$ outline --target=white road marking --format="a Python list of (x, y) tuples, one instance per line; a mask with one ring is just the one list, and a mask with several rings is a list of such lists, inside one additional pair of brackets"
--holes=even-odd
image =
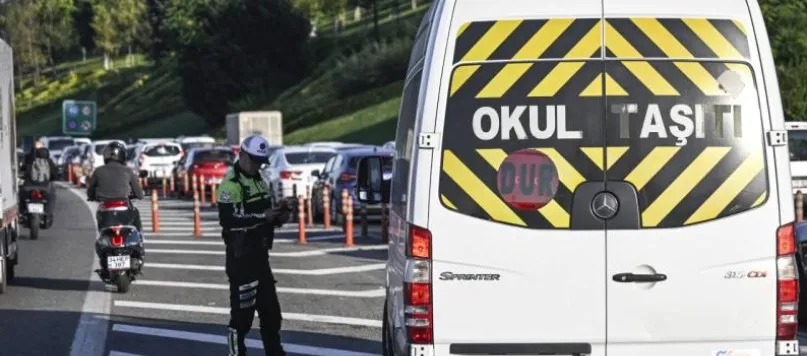
[[(167, 240), (162, 238), (159, 233), (152, 233), (151, 237), (147, 236), (143, 238), (146, 245), (155, 245), (159, 244), (166, 245), (194, 245), (217, 246), (224, 246), (224, 242), (220, 239), (221, 235), (216, 233), (215, 237), (219, 237), (219, 239), (214, 241), (206, 240), (188, 239), (190, 240)], [(344, 239), (344, 235), (327, 235), (323, 236), (308, 237), (306, 241), (320, 241)], [(276, 238), (273, 243), (277, 244), (298, 243), (298, 240), (286, 238)], [(181, 237), (190, 237), (192, 233), (182, 234)], [(206, 238), (211, 236), (202, 236)]]
[[(114, 324), (112, 330), (118, 332), (168, 338), (224, 345), (227, 345), (227, 340), (225, 335), (219, 335), (191, 332), (168, 329), (163, 329), (121, 324)], [(286, 352), (292, 354), (301, 354), (315, 356), (380, 356), (375, 354), (336, 349), (286, 343), (282, 343)], [(263, 349), (263, 345), (260, 340), (252, 339), (246, 339), (245, 343), (248, 348), (257, 349)]]
[(145, 356), (143, 355), (136, 354), (130, 353), (122, 352), (113, 350), (112, 352), (111, 350), (108, 356)]
[[(341, 296), (345, 297), (370, 298), (383, 297), (386, 291), (382, 288), (360, 291), (331, 290), (323, 289), (293, 288), (277, 287), (277, 292), (280, 293), (310, 295)], [(183, 288), (192, 288), (222, 290), (229, 290), (229, 284), (200, 283), (186, 282), (147, 280), (137, 280), (132, 283), (136, 285)]]
[[(193, 218), (168, 218), (160, 217), (159, 222), (161, 227), (164, 226), (182, 226), (193, 227), (194, 225)], [(201, 226), (219, 226), (219, 221), (201, 221)], [(151, 225), (152, 219), (144, 219), (140, 218), (144, 225), (149, 224), (147, 225)]]
[[(363, 272), (378, 270), (382, 270), (386, 268), (386, 263), (377, 263), (358, 266), (330, 268), (316, 269), (272, 269), (273, 273), (278, 274), (303, 275), (326, 275), (352, 273)], [(146, 262), (144, 266), (146, 270), (150, 268), (167, 269), (192, 270), (224, 271), (226, 267), (222, 266), (199, 265), (179, 264), (155, 263)]]
[[(162, 237), (192, 237), (193, 233), (192, 229), (188, 229), (184, 232), (165, 232), (161, 229), (157, 232), (151, 232), (151, 227), (144, 223), (143, 222), (144, 234), (144, 238), (149, 239), (153, 238), (158, 239)], [(221, 237), (221, 233), (209, 233), (203, 232), (201, 237)]]
[[(216, 307), (193, 305), (141, 302), (134, 301), (114, 300), (114, 307), (146, 309), (187, 312), (228, 315), (230, 314), (230, 309), (226, 307)], [(293, 313), (282, 313), (283, 320), (291, 320), (333, 324), (373, 327), (381, 327), (381, 320), (376, 320), (336, 316)]]
[[(111, 309), (111, 294), (102, 289), (93, 288), (99, 284), (92, 282), (99, 278), (93, 270), (100, 265), (97, 255), (93, 252), (93, 260), (89, 280), (89, 288), (85, 296), (81, 314), (73, 339), (70, 356), (103, 356), (106, 348), (108, 324), (108, 319)], [(93, 203), (87, 201), (86, 196), (83, 192), (72, 188), (67, 184), (57, 182), (58, 185), (75, 195), (84, 202), (89, 211), (93, 222), (93, 226), (98, 226), (95, 217), (95, 207)]]
[[(189, 227), (173, 227), (173, 225), (167, 225), (160, 224), (159, 228), (159, 232), (156, 234), (160, 234), (164, 232), (179, 232), (177, 231), (191, 232), (191, 234), (193, 230), (192, 225)], [(216, 226), (214, 227), (207, 227), (203, 228), (204, 232), (216, 232), (221, 233), (221, 226)], [(144, 226), (146, 225), (144, 221)], [(150, 229), (150, 226), (147, 227)]]
[[(307, 257), (325, 255), (332, 253), (345, 252), (384, 250), (388, 249), (388, 245), (372, 245), (368, 246), (344, 247), (335, 248), (319, 249), (305, 251), (285, 252), (270, 252), (270, 256), (275, 257)], [(226, 251), (220, 250), (198, 250), (176, 249), (148, 249), (146, 253), (165, 254), (192, 255), (215, 255), (224, 256)]]

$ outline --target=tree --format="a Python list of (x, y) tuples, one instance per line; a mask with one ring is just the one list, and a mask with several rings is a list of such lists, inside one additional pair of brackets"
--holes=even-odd
[(54, 57), (60, 52), (67, 51), (74, 47), (76, 40), (74, 28), (71, 15), (75, 5), (73, 0), (37, 0), (33, 2), (37, 16), (38, 23), (37, 32), (41, 38), (41, 42), (44, 46), (44, 50), (47, 60), (50, 65), (54, 65)]
[(93, 6), (90, 0), (76, 0), (74, 15), (73, 17), (74, 27), (78, 37), (78, 41), (83, 50), (87, 51), (91, 51), (95, 49), (95, 32), (92, 27), (93, 17)]
[(361, 7), (365, 9), (372, 10), (373, 14), (373, 36), (375, 41), (378, 42), (380, 41), (379, 23), (378, 0), (350, 0), (349, 3), (352, 6), (357, 6)]
[(40, 41), (42, 37), (36, 32), (39, 25), (37, 17), (36, 7), (34, 3), (29, 1), (11, 1), (3, 4), (2, 21), (4, 27), (8, 30), (10, 44), (15, 51), (15, 64), (17, 68), (16, 72), (21, 74), (24, 73), (33, 72), (33, 82), (35, 86), (39, 82), (42, 65), (46, 64), (46, 57), (43, 51)]
[(148, 52), (150, 57), (158, 64), (168, 53), (172, 42), (169, 31), (166, 29), (165, 20), (165, 6), (166, 0), (148, 0), (147, 9), (148, 22), (150, 27), (150, 39), (148, 45)]
[(121, 45), (127, 45), (128, 60), (132, 61), (132, 47), (137, 43), (147, 44), (149, 37), (149, 26), (146, 0), (114, 0), (115, 8), (115, 21), (116, 31), (119, 37), (118, 40)]
[(187, 106), (213, 124), (222, 123), (230, 108), (230, 102), (237, 100), (248, 94), (270, 97), (298, 81), (309, 70), (307, 46), (310, 30), (310, 23), (301, 12), (293, 8), (289, 0), (168, 0), (165, 9), (165, 23), (175, 44), (179, 73), (182, 78), (183, 97)]
[(96, 34), (95, 39), (96, 46), (103, 50), (104, 60), (104, 69), (109, 70), (112, 64), (110, 60), (110, 55), (116, 52), (121, 46), (119, 30), (110, 6), (114, 6), (116, 1), (101, 1), (94, 4), (93, 9), (94, 17), (93, 15), (92, 27)]

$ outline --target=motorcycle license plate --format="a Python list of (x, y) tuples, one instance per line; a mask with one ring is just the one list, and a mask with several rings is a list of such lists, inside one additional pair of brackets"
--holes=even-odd
[(44, 213), (44, 206), (45, 205), (41, 204), (32, 203), (27, 205), (27, 209), (29, 213), (41, 214)]
[(113, 270), (126, 269), (130, 268), (131, 263), (130, 256), (108, 256), (107, 259), (107, 267), (109, 270)]

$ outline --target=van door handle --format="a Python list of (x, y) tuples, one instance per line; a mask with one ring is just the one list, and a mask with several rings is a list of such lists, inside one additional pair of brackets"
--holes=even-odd
[(665, 274), (644, 274), (624, 273), (621, 273), (613, 275), (613, 279), (615, 282), (630, 283), (652, 283), (664, 281), (668, 278)]

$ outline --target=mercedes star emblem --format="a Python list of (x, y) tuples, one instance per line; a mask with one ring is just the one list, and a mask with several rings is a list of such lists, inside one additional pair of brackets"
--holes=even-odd
[(618, 200), (616, 196), (609, 192), (599, 192), (594, 198), (592, 202), (591, 208), (595, 215), (601, 219), (609, 219), (615, 216), (619, 208), (619, 204)]

